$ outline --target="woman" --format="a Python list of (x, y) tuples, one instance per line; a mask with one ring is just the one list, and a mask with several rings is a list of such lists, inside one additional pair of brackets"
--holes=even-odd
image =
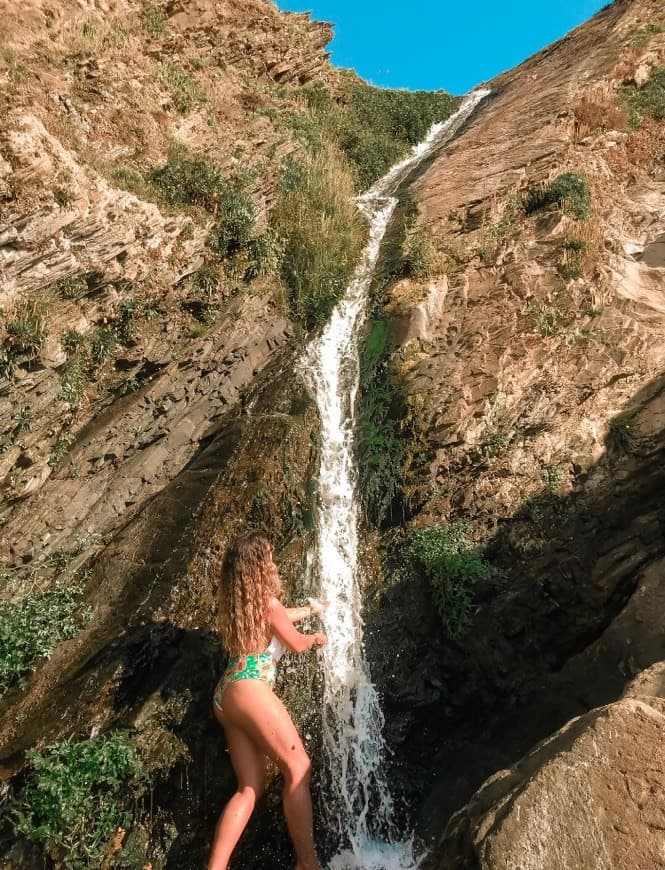
[(296, 870), (320, 870), (313, 839), (312, 805), (309, 788), (311, 764), (295, 727), (285, 707), (272, 690), (275, 679), (275, 658), (281, 645), (296, 653), (325, 645), (327, 637), (323, 633), (305, 634), (298, 632), (293, 623), (304, 619), (325, 605), (285, 609), (280, 602), (282, 591), (270, 544), (263, 536), (253, 533), (238, 538), (228, 550), (223, 563), (219, 593), (219, 629), (230, 657), (226, 670), (215, 691), (213, 706), (214, 714), (224, 729), (231, 759), (238, 783), (237, 790), (224, 809), (216, 828), (208, 870), (226, 870), (232, 852), (265, 788), (265, 757), (272, 758), (284, 777), (283, 804), (286, 821), (296, 854)]

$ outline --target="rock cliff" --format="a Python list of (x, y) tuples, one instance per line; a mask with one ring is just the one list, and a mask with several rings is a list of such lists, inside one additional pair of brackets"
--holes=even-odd
[[(485, 777), (508, 765), (570, 718), (617, 699), (633, 675), (664, 657), (662, 596), (665, 572), (663, 522), (663, 391), (665, 262), (660, 258), (665, 214), (663, 111), (636, 120), (632, 96), (663, 69), (664, 49), (662, 11), (657, 3), (614, 2), (583, 27), (488, 85), (493, 91), (470, 124), (404, 191), (402, 210), (407, 216), (401, 268), (389, 270), (378, 288), (393, 334), (385, 366), (409, 445), (401, 469), (401, 498), (383, 520), (382, 545), (387, 589), (376, 589), (369, 621), (374, 670), (386, 699), (389, 741), (397, 753), (396, 777), (406, 764), (406, 799), (421, 806), (420, 823), (424, 837), (436, 837), (439, 822), (464, 802)], [(488, 561), (492, 575), (477, 581), (466, 599), (447, 586), (450, 613), (443, 625), (435, 606), (442, 592), (427, 579), (424, 560), (417, 577), (403, 569), (418, 532), (434, 530), (429, 540), (444, 546), (461, 524)], [(550, 865), (490, 842), (491, 817), (478, 815), (481, 845), (454, 859), (444, 846), (442, 866), (563, 866), (553, 849)], [(463, 631), (449, 631), (461, 600), (466, 601)], [(514, 821), (520, 811), (507, 790), (496, 806), (514, 806)], [(574, 859), (566, 851), (567, 866), (606, 866)], [(495, 785), (475, 796), (473, 814)], [(601, 815), (598, 825), (609, 836), (612, 823)], [(619, 843), (607, 866), (619, 866)], [(643, 867), (660, 866), (645, 853)], [(657, 715), (646, 714), (657, 734)]]

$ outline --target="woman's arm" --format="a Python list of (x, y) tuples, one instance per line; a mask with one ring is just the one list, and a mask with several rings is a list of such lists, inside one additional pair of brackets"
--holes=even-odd
[(304, 606), (289, 608), (285, 608), (287, 615), (292, 623), (296, 623), (314, 615), (319, 615), (329, 606), (327, 601), (322, 602), (313, 598), (308, 598), (309, 604)]
[(291, 623), (297, 623), (313, 615), (313, 611), (309, 605), (305, 606), (289, 608), (285, 608), (286, 613)]
[[(285, 647), (293, 652), (301, 653), (315, 646), (323, 646), (327, 641), (325, 634), (321, 633), (307, 634), (300, 633), (295, 627), (286, 608), (275, 598), (269, 604), (269, 617), (272, 631)], [(302, 610), (306, 611), (303, 617), (309, 615), (309, 608), (294, 608), (290, 610)]]

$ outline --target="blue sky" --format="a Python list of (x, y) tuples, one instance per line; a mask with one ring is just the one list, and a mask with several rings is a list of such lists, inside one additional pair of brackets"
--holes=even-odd
[(336, 35), (332, 46), (332, 60), (337, 66), (352, 67), (365, 79), (382, 86), (433, 89), (443, 88), (456, 94), (464, 93), (477, 84), (517, 64), (595, 14), (608, 0), (456, 0), (400, 0), (305, 0), (277, 0), (278, 7), (294, 11), (311, 11), (315, 19), (334, 22)]

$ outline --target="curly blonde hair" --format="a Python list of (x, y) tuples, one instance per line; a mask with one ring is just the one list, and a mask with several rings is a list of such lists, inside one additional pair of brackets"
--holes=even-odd
[(267, 614), (269, 601), (273, 597), (281, 597), (283, 591), (272, 557), (272, 549), (268, 539), (257, 533), (250, 533), (237, 538), (229, 547), (223, 560), (218, 595), (218, 626), (225, 647), (231, 656), (237, 656), (252, 652), (258, 652), (264, 649), (269, 631)]

